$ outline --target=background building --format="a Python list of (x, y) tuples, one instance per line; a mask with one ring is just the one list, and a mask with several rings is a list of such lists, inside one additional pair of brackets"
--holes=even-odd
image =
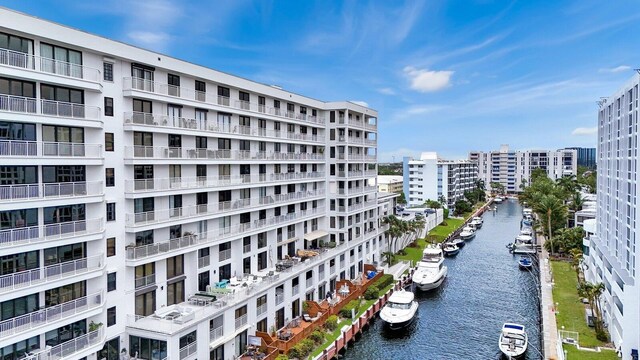
[(491, 190), (491, 182), (501, 183), (505, 188), (506, 192), (511, 193), (522, 191), (521, 184), (529, 182), (531, 173), (534, 169), (539, 168), (546, 170), (548, 176), (554, 180), (566, 175), (577, 175), (577, 151), (571, 149), (549, 150), (537, 150), (515, 151), (510, 149), (508, 145), (501, 145), (500, 150), (488, 152), (474, 151), (469, 153), (469, 159), (478, 163), (478, 177), (485, 182), (487, 189)]
[(449, 160), (439, 159), (436, 152), (423, 152), (418, 160), (406, 156), (403, 160), (404, 191), (408, 206), (421, 206), (428, 200), (440, 201), (442, 198), (448, 208), (452, 208), (456, 201), (464, 198), (464, 192), (468, 191), (473, 189), (478, 178), (476, 162), (468, 160)]
[[(0, 218), (0, 309), (0, 358), (19, 359), (27, 352), (39, 352), (38, 359), (117, 359), (122, 349), (140, 359), (233, 359), (245, 350), (249, 334), (283, 327), (286, 320), (300, 316), (304, 300), (324, 299), (326, 293), (335, 290), (337, 279), (358, 279), (364, 264), (377, 262), (385, 240), (378, 218), (394, 207), (377, 199), (377, 112), (350, 102), (323, 102), (5, 9), (0, 9)], [(323, 255), (311, 261), (286, 260), (312, 248)], [(191, 297), (195, 294), (226, 286), (229, 291), (219, 292), (216, 299)]]
[(598, 114), (598, 160), (596, 229), (584, 240), (586, 259), (585, 276), (588, 281), (596, 283), (603, 282), (606, 288), (601, 299), (604, 315), (612, 340), (616, 346), (621, 348), (624, 359), (632, 359), (632, 352), (637, 353), (640, 346), (640, 293), (638, 285), (638, 252), (640, 248), (636, 244), (639, 230), (638, 225), (637, 196), (639, 188), (637, 177), (638, 169), (638, 121), (640, 76), (636, 74), (633, 78), (611, 96), (602, 101)]
[(403, 193), (403, 176), (397, 175), (399, 176), (389, 175), (378, 175), (377, 179), (378, 187), (378, 191), (380, 192), (399, 193)]
[(597, 164), (596, 153), (596, 148), (569, 147), (568, 150), (577, 150), (577, 165), (585, 167), (589, 169), (595, 169)]

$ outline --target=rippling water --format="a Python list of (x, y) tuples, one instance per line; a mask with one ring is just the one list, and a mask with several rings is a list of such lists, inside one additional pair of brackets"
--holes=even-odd
[(509, 200), (499, 205), (495, 217), (491, 212), (484, 214), (484, 225), (478, 232), (475, 239), (468, 242), (456, 258), (449, 258), (444, 261), (448, 268), (448, 277), (439, 289), (428, 293), (416, 292), (416, 298), (420, 303), (418, 318), (410, 328), (400, 331), (388, 331), (378, 318), (354, 346), (348, 349), (344, 357), (349, 360), (364, 359), (386, 359), (390, 360), (411, 359), (502, 359), (498, 346), (498, 339), (503, 322), (524, 323), (529, 339), (529, 347), (525, 359), (540, 359), (539, 312), (536, 281), (532, 273), (519, 270), (516, 258), (504, 247), (518, 235), (521, 217), (521, 206), (514, 200)]

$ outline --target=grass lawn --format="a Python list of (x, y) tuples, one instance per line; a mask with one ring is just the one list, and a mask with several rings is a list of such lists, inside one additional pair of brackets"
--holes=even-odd
[[(553, 288), (553, 298), (555, 303), (558, 303), (557, 308), (556, 319), (559, 330), (564, 326), (564, 330), (571, 331), (575, 331), (579, 333), (579, 342), (582, 347), (592, 347), (606, 345), (595, 337), (595, 331), (587, 325), (585, 318), (585, 307), (581, 302), (577, 292), (577, 284), (576, 273), (571, 267), (570, 263), (562, 261), (551, 261), (555, 285)], [(578, 352), (582, 354), (587, 352)]]
[[(428, 236), (435, 236), (436, 241), (441, 241), (445, 238), (452, 232), (460, 226), (464, 221), (460, 219), (449, 218), (445, 220), (447, 226), (439, 225), (437, 226), (429, 232)], [(422, 257), (422, 252), (426, 244), (426, 239), (418, 239), (417, 241), (418, 247), (406, 247), (405, 249), (406, 255), (396, 255), (396, 261), (411, 261), (415, 262), (419, 261)]]
[(608, 350), (603, 350), (600, 352), (596, 352), (584, 351), (578, 350), (575, 346), (569, 345), (564, 345), (563, 348), (567, 351), (567, 355), (566, 359), (569, 360), (617, 360), (619, 359), (614, 351)]

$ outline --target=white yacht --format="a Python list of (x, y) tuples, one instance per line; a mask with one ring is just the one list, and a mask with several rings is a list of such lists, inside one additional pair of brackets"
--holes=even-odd
[(447, 274), (447, 268), (444, 264), (444, 258), (442, 248), (435, 246), (429, 246), (423, 250), (423, 257), (419, 262), (412, 278), (417, 288), (424, 291), (431, 290), (439, 287), (444, 280)]
[(533, 231), (532, 228), (528, 227), (523, 227), (520, 231), (520, 235), (532, 236), (533, 235)]
[(400, 290), (392, 293), (387, 302), (380, 312), (380, 318), (392, 329), (397, 329), (405, 327), (412, 323), (418, 310), (418, 304), (414, 299), (414, 293), (410, 291)]
[(513, 358), (520, 357), (526, 352), (528, 344), (528, 339), (523, 325), (508, 323), (504, 323), (499, 340), (499, 347), (502, 353), (508, 357)]
[(528, 235), (521, 235), (516, 236), (514, 243), (510, 244), (510, 251), (515, 254), (535, 254), (536, 252), (535, 246), (534, 246), (532, 237)]
[(499, 204), (503, 202), (503, 198), (499, 196), (496, 196), (493, 200), (494, 203)]
[(474, 224), (477, 229), (481, 228), (483, 224), (483, 220), (482, 217), (473, 217), (471, 224)]
[(460, 236), (461, 239), (465, 240), (469, 240), (475, 237), (475, 231), (473, 227), (469, 226), (465, 226), (462, 230), (459, 236)]

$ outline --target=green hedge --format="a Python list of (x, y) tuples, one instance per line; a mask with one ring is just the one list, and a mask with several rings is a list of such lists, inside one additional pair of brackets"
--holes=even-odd
[(379, 289), (383, 289), (385, 288), (394, 282), (394, 278), (392, 274), (384, 274), (371, 286), (375, 286)]
[(374, 285), (368, 287), (364, 294), (364, 298), (367, 300), (371, 300), (376, 299), (380, 296), (378, 287)]
[(336, 329), (338, 325), (338, 317), (335, 315), (331, 315), (326, 321), (324, 325), (327, 330), (332, 331), (336, 330)]
[(360, 305), (360, 301), (359, 299), (355, 299), (353, 300), (352, 300), (340, 310), (340, 316), (344, 318), (350, 319), (352, 315), (352, 308), (356, 314), (359, 310)]

